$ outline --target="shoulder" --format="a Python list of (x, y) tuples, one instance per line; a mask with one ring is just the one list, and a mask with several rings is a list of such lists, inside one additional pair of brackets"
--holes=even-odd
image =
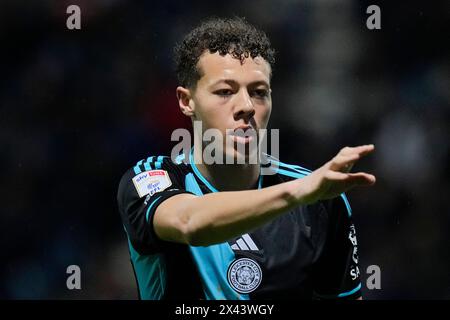
[(137, 175), (143, 172), (154, 170), (164, 170), (169, 171), (173, 169), (177, 166), (177, 163), (173, 162), (171, 158), (167, 156), (159, 155), (157, 156), (150, 156), (146, 158), (139, 160), (132, 168), (132, 173)]
[(131, 180), (134, 177), (148, 171), (157, 170), (167, 170), (170, 166), (169, 161), (171, 162), (170, 158), (166, 156), (149, 156), (149, 157), (142, 159), (138, 161), (132, 166), (128, 168), (122, 176), (121, 181), (122, 182)]
[(175, 163), (169, 156), (157, 155), (149, 156), (136, 162), (134, 165), (127, 169), (120, 179), (119, 188), (119, 194), (134, 191), (135, 188), (138, 192), (141, 185), (146, 185), (148, 189), (148, 183), (152, 182), (162, 185), (170, 185), (179, 180), (179, 177), (183, 175), (184, 170), (183, 167), (184, 165), (181, 161), (175, 160)]
[(132, 176), (133, 177), (142, 173), (150, 171), (159, 170), (163, 170), (168, 172), (172, 174), (176, 174), (184, 170), (186, 166), (184, 162), (184, 155), (179, 155), (176, 159), (172, 160), (171, 157), (162, 155), (152, 155), (138, 161), (130, 168), (125, 172), (124, 176), (128, 177)]

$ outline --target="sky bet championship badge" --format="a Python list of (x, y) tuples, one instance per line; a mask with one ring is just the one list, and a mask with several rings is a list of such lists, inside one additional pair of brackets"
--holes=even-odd
[(143, 172), (137, 175), (132, 179), (135, 187), (138, 193), (140, 198), (144, 197), (148, 194), (151, 196), (156, 193), (164, 190), (173, 184), (172, 183), (167, 172), (163, 170), (154, 170), (150, 171)]
[(260, 285), (262, 278), (262, 272), (260, 267), (254, 260), (246, 258), (236, 259), (229, 267), (228, 270), (228, 281), (232, 288), (238, 292), (244, 294), (250, 293), (256, 289)]

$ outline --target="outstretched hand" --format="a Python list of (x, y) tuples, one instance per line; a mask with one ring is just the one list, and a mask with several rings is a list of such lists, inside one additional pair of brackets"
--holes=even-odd
[(357, 186), (372, 186), (376, 181), (375, 175), (363, 172), (351, 173), (350, 171), (355, 163), (364, 156), (374, 151), (374, 144), (356, 147), (346, 147), (340, 150), (338, 154), (332, 159), (303, 179), (303, 182), (307, 182), (307, 191), (304, 199), (306, 203), (313, 203), (320, 200), (330, 199), (338, 196), (342, 193), (348, 191)]

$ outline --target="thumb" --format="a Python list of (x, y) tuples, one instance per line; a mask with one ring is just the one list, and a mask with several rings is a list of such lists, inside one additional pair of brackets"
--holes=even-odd
[(374, 185), (376, 181), (376, 177), (374, 175), (362, 172), (357, 172), (359, 173), (348, 173), (348, 181), (356, 186), (369, 186)]

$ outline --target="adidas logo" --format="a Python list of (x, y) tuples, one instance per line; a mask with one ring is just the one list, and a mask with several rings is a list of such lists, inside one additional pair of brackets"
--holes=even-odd
[(248, 234), (244, 234), (235, 241), (231, 246), (232, 249), (238, 251), (238, 250), (251, 251), (255, 251), (259, 250), (255, 243), (254, 242)]

